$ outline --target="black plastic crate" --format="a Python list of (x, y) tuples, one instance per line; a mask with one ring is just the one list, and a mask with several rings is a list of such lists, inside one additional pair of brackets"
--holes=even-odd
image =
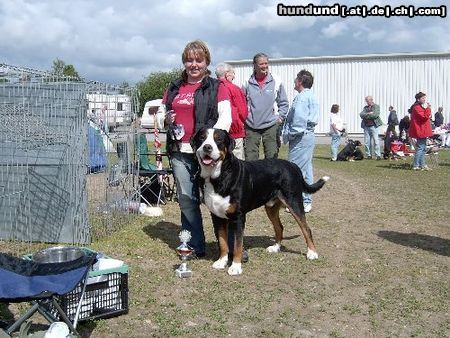
[[(85, 293), (81, 305), (80, 313), (78, 319), (80, 321), (99, 318), (107, 318), (123, 314), (128, 313), (128, 273), (116, 272), (110, 272), (110, 273), (88, 278)], [(82, 292), (82, 282), (74, 290), (67, 294), (59, 297), (59, 303), (70, 320), (73, 320), (76, 314), (77, 308)]]
[[(128, 265), (124, 264), (118, 267), (99, 270), (90, 270), (88, 274), (88, 278), (84, 296), (81, 305), (80, 313), (78, 317), (78, 321), (83, 321), (91, 319), (112, 317), (128, 313)], [(81, 281), (72, 291), (62, 296), (58, 297), (58, 303), (71, 321), (74, 320), (81, 295), (84, 281)], [(50, 313), (54, 316), (56, 320), (60, 319), (57, 311), (53, 307), (52, 303), (48, 303), (47, 306)], [(32, 254), (24, 255), (24, 259), (32, 260)], [(108, 259), (109, 257), (101, 253), (97, 253), (100, 257)], [(88, 248), (81, 248), (87, 252), (95, 252)]]

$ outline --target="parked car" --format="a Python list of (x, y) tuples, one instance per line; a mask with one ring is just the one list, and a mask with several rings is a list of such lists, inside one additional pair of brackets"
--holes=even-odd
[(155, 126), (155, 114), (157, 111), (160, 105), (161, 105), (162, 99), (157, 99), (153, 100), (147, 101), (144, 107), (141, 118), (141, 122), (140, 124), (141, 128), (153, 129)]

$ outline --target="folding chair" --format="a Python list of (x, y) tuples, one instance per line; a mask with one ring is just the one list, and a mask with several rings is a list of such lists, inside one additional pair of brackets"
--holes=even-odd
[(439, 159), (439, 147), (435, 145), (431, 142), (426, 148), (426, 155), (428, 166), (433, 169), (438, 169), (439, 167), (440, 160)]
[[(139, 159), (138, 171), (139, 183), (139, 190), (138, 194), (142, 201), (149, 205), (156, 204), (157, 207), (161, 204), (166, 204), (166, 199), (170, 200), (174, 193), (173, 173), (171, 167), (165, 168), (162, 165), (162, 157), (166, 155), (157, 152), (149, 153), (147, 140), (145, 134), (139, 133), (137, 142), (138, 144), (137, 148), (139, 152), (138, 161)], [(159, 167), (149, 161), (149, 155), (154, 155), (156, 160), (161, 164)]]
[[(28, 311), (15, 321), (6, 327), (4, 332), (10, 335), (21, 327), (22, 324), (38, 311), (50, 324), (57, 321), (64, 321), (68, 326), (70, 330), (73, 334), (78, 335), (76, 328), (87, 281), (88, 272), (96, 260), (96, 253), (87, 253), (79, 258), (70, 262), (54, 263), (38, 263), (34, 261), (12, 256), (4, 253), (0, 253), (0, 302), (5, 303), (15, 303), (30, 302), (32, 306)], [(80, 283), (82, 286), (82, 293), (77, 305), (77, 311), (73, 319), (69, 319), (59, 303), (59, 297), (65, 295), (75, 289)]]

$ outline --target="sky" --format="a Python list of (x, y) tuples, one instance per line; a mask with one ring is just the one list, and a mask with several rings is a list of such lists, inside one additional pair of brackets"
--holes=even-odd
[[(208, 44), (212, 57), (211, 71), (218, 62), (233, 60), (250, 60), (257, 52), (264, 52), (272, 58), (439, 51), (444, 52), (450, 51), (450, 18), (416, 16), (411, 18), (406, 16), (372, 16), (364, 18), (359, 16), (278, 16), (277, 3), (286, 6), (307, 6), (310, 2), (317, 6), (334, 5), (336, 1), (252, 0), (61, 0), (0, 0), (0, 63), (40, 70), (50, 70), (56, 58), (74, 66), (82, 78), (114, 84), (119, 84), (125, 81), (132, 84), (143, 80), (153, 72), (166, 71), (182, 67), (181, 54), (187, 42), (200, 38)], [(363, 5), (370, 9), (390, 5), (392, 9), (400, 6), (437, 7), (445, 5), (446, 1), (389, 1), (348, 1), (337, 3), (341, 7)]]

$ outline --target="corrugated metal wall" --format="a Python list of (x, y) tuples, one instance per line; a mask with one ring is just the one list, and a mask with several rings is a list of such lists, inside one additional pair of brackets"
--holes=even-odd
[[(327, 133), (329, 129), (329, 112), (332, 104), (337, 103), (341, 108), (341, 115), (350, 133), (361, 133), (359, 114), (365, 104), (364, 98), (368, 95), (372, 95), (376, 103), (380, 105), (383, 122), (387, 123), (388, 107), (392, 104), (397, 111), (399, 118), (404, 116), (414, 100), (414, 95), (420, 91), (425, 92), (432, 106), (433, 116), (439, 106), (443, 106), (445, 123), (450, 122), (450, 79), (450, 53), (417, 53), (413, 54), (398, 54), (322, 57), (295, 58), (285, 59), (269, 59), (270, 71), (278, 76), (285, 86), (290, 103), (297, 92), (293, 91), (295, 75), (302, 69), (306, 69), (312, 72), (315, 82), (313, 88), (321, 106), (321, 116), (319, 124), (316, 129), (316, 133)], [(236, 76), (234, 83), (240, 86), (249, 78), (253, 70), (251, 59), (240, 61), (228, 61), (235, 69)]]

